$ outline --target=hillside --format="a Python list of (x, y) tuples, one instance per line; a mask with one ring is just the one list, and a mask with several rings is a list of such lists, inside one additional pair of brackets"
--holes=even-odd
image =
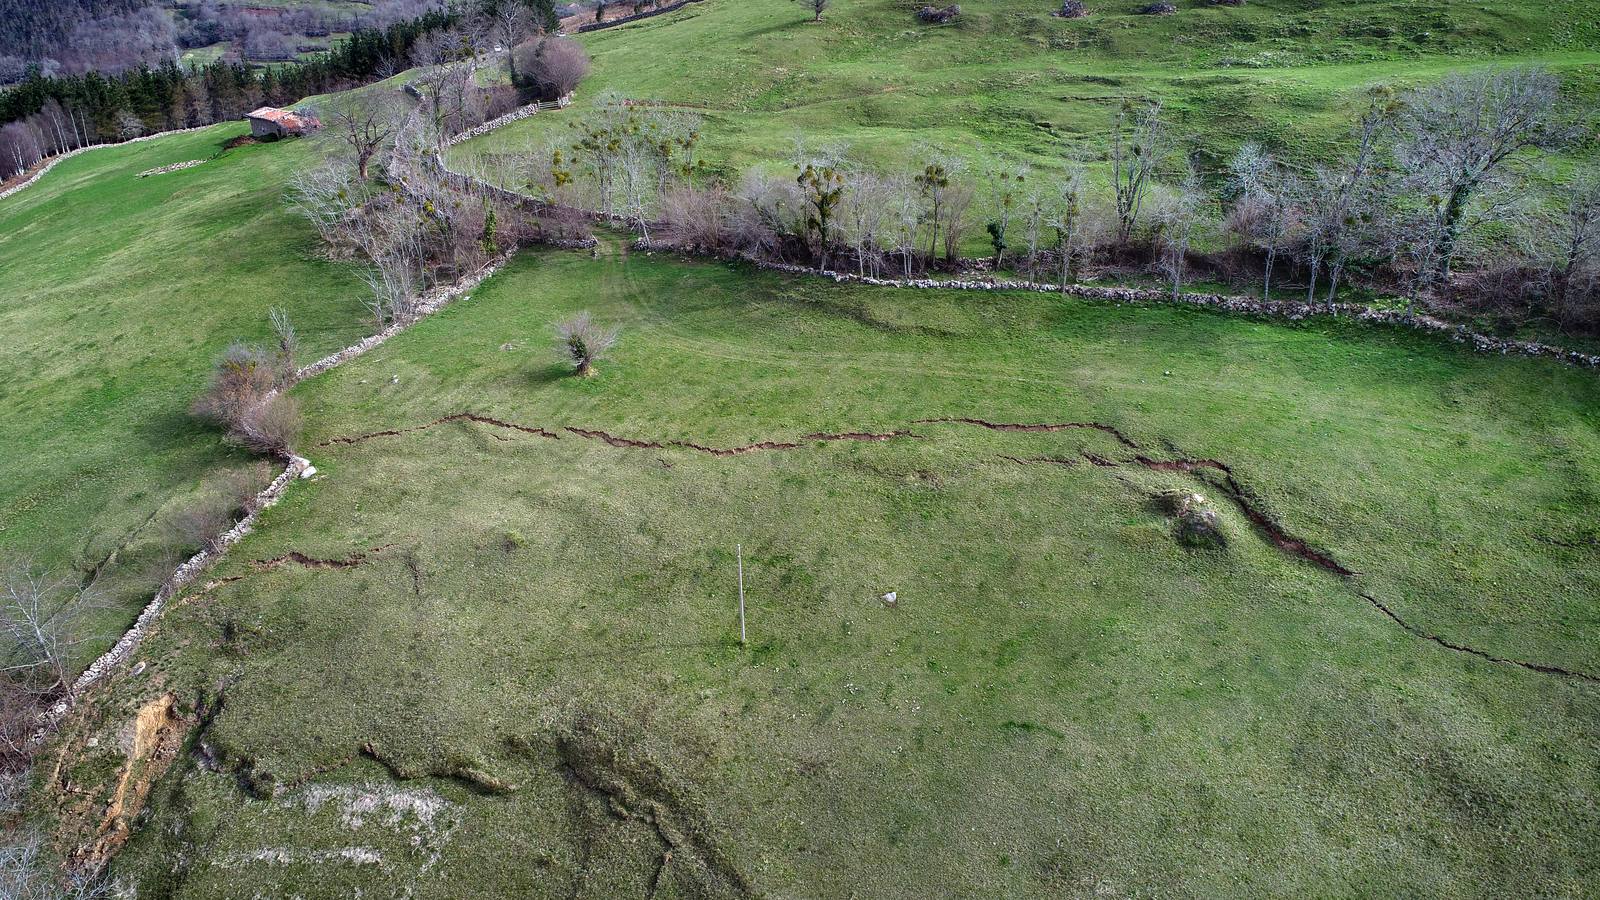
[[(1487, 661), (1414, 636), (1374, 607), (1381, 602), (1416, 628), (1494, 655), (1594, 672), (1592, 553), (1542, 541), (1571, 534), (1595, 477), (1597, 389), (1593, 374), (1465, 354), (1455, 347), (1356, 328), (1293, 329), (1202, 313), (1062, 305), (1031, 296), (898, 295), (639, 256), (529, 255), (464, 302), (307, 388), (319, 476), (269, 513), (264, 528), (167, 619), (146, 655), (168, 690), (224, 709), (201, 737), (217, 765), (170, 778), (118, 867), (151, 895), (243, 898), (265, 888), (339, 897), (356, 889), (450, 896), (635, 896), (652, 880), (686, 896), (1185, 894), (1568, 892), (1596, 876), (1587, 798), (1594, 796), (1596, 685)], [(594, 381), (574, 383), (546, 361), (544, 323), (583, 307), (624, 325), (622, 349)], [(1344, 580), (1273, 546), (1207, 473), (1147, 471), (1139, 459), (1217, 458), (1284, 527), (1364, 574)], [(1184, 551), (1149, 498), (1166, 487), (1200, 491), (1224, 503), (1227, 552)], [(1085, 427), (1035, 435), (932, 420), (951, 416), (1005, 423), (1103, 422), (1124, 437)], [(742, 544), (751, 646), (737, 645), (734, 544)], [(383, 864), (327, 867), (317, 860), (350, 845)], [(699, 449), (797, 441), (799, 445), (721, 458)], [(396, 812), (350, 824), (363, 796)], [(899, 435), (878, 440), (807, 439), (813, 433)], [(150, 690), (137, 678), (115, 692), (128, 702)], [(655, 816), (670, 845), (635, 817)], [(467, 411), (485, 422), (432, 422)]]
[[(839, 2), (816, 24), (792, 0), (709, 1), (631, 25), (580, 36), (596, 63), (579, 104), (593, 102), (607, 92), (685, 106), (707, 117), (705, 156), (724, 175), (789, 158), (797, 139), (812, 147), (841, 143), (878, 166), (920, 166), (930, 147), (969, 157), (977, 170), (1007, 154), (1049, 169), (1074, 151), (1092, 160), (1103, 153), (1112, 118), (1124, 98), (1164, 102), (1187, 141), (1215, 169), (1246, 139), (1303, 163), (1327, 154), (1345, 138), (1369, 87), (1419, 83), (1464, 66), (1536, 61), (1561, 71), (1578, 98), (1592, 96), (1600, 69), (1600, 21), (1581, 3), (1527, 0), (1490, 6), (1453, 0), (1423, 5), (1383, 0), (1330, 4), (1300, 0), (1256, 0), (1238, 7), (1183, 2), (1174, 16), (1138, 15), (1132, 3), (1089, 2), (1090, 16), (1062, 20), (1044, 0), (975, 0), (954, 25), (932, 26), (916, 22), (913, 4), (888, 0)], [(545, 141), (566, 143), (558, 122), (533, 118), (471, 142), (458, 154), (530, 149)]]
[[(1336, 308), (1258, 304), (1256, 275), (1172, 285), (1146, 260), (1164, 226), (1101, 253), (1071, 284), (1019, 284), (1025, 260), (905, 258), (905, 280), (872, 285), (826, 237), (759, 232), (777, 252), (692, 243), (662, 225), (670, 171), (654, 208), (610, 216), (512, 197), (439, 166), (433, 150), (491, 112), (428, 131), (424, 115), (487, 84), (511, 95), (497, 54), (481, 65), (444, 60), (350, 92), (303, 99), (329, 126), (321, 137), (245, 143), (240, 121), (80, 153), (0, 207), (0, 623), (15, 623), (20, 571), (60, 577), (88, 611), (63, 662), (67, 682), (122, 636), (128, 655), (97, 663), (81, 695), (52, 685), (24, 721), (14, 692), (0, 692), (0, 895), (55, 896), (64, 872), (96, 898), (568, 897), (1588, 896), (1600, 879), (1600, 371), (1581, 355), (1515, 353), (1481, 318), (1416, 319), (1372, 272)], [(725, 198), (750, 167), (792, 187), (794, 146), (848, 145), (854, 163), (905, 172), (942, 153), (975, 184), (1004, 159), (1053, 176), (1078, 158), (1101, 193), (1112, 118), (1125, 100), (1159, 100), (1210, 183), (1242, 142), (1262, 141), (1297, 173), (1339, 154), (1370, 89), (1432, 83), (1452, 72), (1537, 62), (1558, 72), (1563, 110), (1589, 116), (1600, 67), (1600, 21), (1583, 4), (1264, 1), (1149, 16), (1100, 2), (1078, 20), (1020, 0), (970, 3), (954, 25), (923, 26), (900, 0), (836, 0), (818, 24), (793, 0), (703, 0), (678, 11), (578, 36), (594, 66), (577, 91), (443, 152), (451, 165), (538, 192), (537, 167), (619, 95), (703, 115), (688, 185)], [(273, 345), (273, 312), (294, 323), (298, 353), (220, 424), (197, 414), (196, 398), (249, 366), (235, 341)], [(1597, 149), (1590, 133), (1528, 164), (1524, 192), (1540, 208)], [(299, 406), (305, 427), (253, 457), (223, 434), (278, 401)], [(358, 178), (341, 115), (381, 108), (391, 143)], [(318, 220), (295, 213), (296, 183), (324, 192)], [(7, 624), (0, 663), (26, 657), (27, 635)], [(956, 251), (989, 253), (977, 228)]]

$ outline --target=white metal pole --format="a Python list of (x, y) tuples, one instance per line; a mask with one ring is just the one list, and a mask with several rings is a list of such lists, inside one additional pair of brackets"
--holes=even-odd
[(746, 644), (745, 603), (742, 567), (742, 544), (736, 544), (736, 553), (738, 561), (739, 616), (740, 626), (740, 640), (741, 646)]

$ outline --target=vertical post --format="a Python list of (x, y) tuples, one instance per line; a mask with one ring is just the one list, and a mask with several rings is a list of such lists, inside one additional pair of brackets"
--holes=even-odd
[(742, 566), (742, 544), (736, 544), (736, 552), (738, 563), (738, 585), (739, 607), (740, 637), (740, 643), (743, 647), (746, 643), (745, 603)]

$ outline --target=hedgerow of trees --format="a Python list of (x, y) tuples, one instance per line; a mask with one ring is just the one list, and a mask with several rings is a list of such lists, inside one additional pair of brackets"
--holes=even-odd
[[(1046, 176), (1003, 161), (984, 167), (927, 147), (908, 171), (882, 172), (853, 159), (847, 147), (796, 147), (787, 172), (760, 166), (730, 185), (708, 177), (696, 156), (703, 121), (688, 111), (605, 96), (565, 135), (522, 153), (479, 158), (485, 176), (563, 206), (586, 208), (625, 220), (647, 238), (696, 249), (855, 270), (859, 275), (909, 276), (932, 269), (1009, 269), (1026, 278), (1066, 283), (1085, 274), (1144, 272), (1161, 277), (1174, 293), (1198, 276), (1230, 281), (1269, 298), (1294, 289), (1309, 302), (1333, 304), (1353, 286), (1444, 311), (1487, 318), (1491, 327), (1514, 328), (1535, 320), (1565, 331), (1600, 331), (1600, 178), (1592, 168), (1562, 182), (1531, 178), (1548, 153), (1582, 135), (1553, 75), (1539, 68), (1464, 73), (1410, 92), (1374, 91), (1338, 155), (1309, 166), (1288, 164), (1260, 144), (1248, 143), (1229, 159), (1209, 165), (1157, 104), (1128, 103), (1114, 117), (1104, 161), (1092, 165), (1069, 149)], [(987, 262), (958, 259), (975, 232), (987, 232), (993, 254)]]

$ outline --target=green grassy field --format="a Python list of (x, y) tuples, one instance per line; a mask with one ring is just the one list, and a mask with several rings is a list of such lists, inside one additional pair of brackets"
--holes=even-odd
[[(112, 870), (154, 896), (531, 896), (867, 896), (1585, 894), (1596, 878), (1600, 686), (1451, 650), (1402, 630), (1362, 595), (1450, 642), (1531, 663), (1600, 672), (1594, 637), (1600, 384), (1592, 374), (1543, 362), (1482, 356), (1428, 337), (1328, 323), (1294, 326), (1186, 310), (1095, 305), (1047, 296), (876, 291), (613, 251), (612, 255), (525, 254), (474, 294), (359, 360), (299, 387), (313, 424), (308, 451), (319, 469), (165, 619), (143, 654), (153, 668), (116, 685), (106, 704), (111, 724), (162, 690), (209, 711), (197, 736), (210, 767), (184, 757), (152, 791), (152, 812)], [(1225, 500), (1212, 474), (1147, 470), (1137, 457), (1218, 459), (1282, 526), (1362, 574), (1343, 579), (1281, 550)], [(625, 328), (616, 357), (591, 381), (566, 377), (551, 355), (548, 323), (584, 307)], [(1183, 550), (1150, 495), (1174, 486), (1216, 498), (1230, 541), (1226, 551)], [(615, 445), (568, 429), (721, 449), (772, 440), (800, 446), (734, 455)], [(1111, 424), (1138, 448), (1094, 428), (1028, 434), (924, 419)], [(751, 645), (737, 646), (734, 546), (743, 543)], [(79, 784), (116, 771), (119, 754), (86, 749), (65, 774)], [(416, 428), (464, 411), (553, 434), (461, 421)], [(808, 433), (903, 431), (889, 440), (820, 440)]]
[[(1600, 378), (1546, 361), (1478, 355), (1433, 337), (1330, 321), (1288, 325), (1185, 309), (1101, 305), (1050, 296), (875, 290), (625, 251), (613, 235), (600, 255), (528, 251), (466, 298), (360, 359), (299, 386), (317, 478), (296, 485), (250, 536), (167, 612), (131, 671), (94, 696), (46, 757), (32, 810), (67, 849), (95, 836), (115, 784), (154, 785), (111, 874), (152, 897), (613, 896), (1588, 895), (1599, 874), (1600, 647)], [(1100, 3), (1084, 21), (1049, 18), (1054, 3), (978, 2), (954, 28), (916, 25), (911, 4), (842, 0), (815, 27), (795, 2), (709, 0), (681, 12), (582, 37), (597, 59), (577, 110), (534, 117), (458, 148), (466, 157), (549, 140), (605, 90), (693, 106), (708, 116), (706, 156), (720, 173), (783, 159), (797, 134), (898, 166), (932, 143), (980, 160), (1009, 153), (1046, 167), (1071, 145), (1093, 156), (1122, 97), (1161, 97), (1214, 160), (1255, 137), (1301, 162), (1327, 151), (1368, 85), (1424, 81), (1461, 66), (1540, 60), (1562, 71), (1576, 103), (1593, 95), (1600, 21), (1585, 3), (1259, 3), (1152, 18)], [(186, 412), (213, 358), (232, 338), (263, 339), (272, 305), (289, 311), (312, 358), (365, 334), (355, 271), (317, 258), (312, 230), (284, 208), (286, 179), (314, 150), (296, 141), (216, 153), (240, 123), (74, 157), (0, 208), (0, 553), (104, 576), (103, 646), (126, 625), (183, 546), (167, 527), (185, 505), (254, 466)], [(554, 360), (549, 324), (582, 308), (624, 327), (617, 355), (590, 381), (568, 378)], [(1185, 550), (1153, 496), (1172, 487), (1204, 493), (1223, 517), (1226, 550)], [(144, 753), (121, 779), (136, 712), (165, 695), (185, 717), (163, 776)], [(1357, 573), (1344, 578), (1283, 548), (1247, 509)], [(737, 645), (735, 546), (743, 544), (751, 643)], [(998, 431), (957, 419), (1108, 426)], [(204, 166), (143, 179), (138, 171), (204, 157)]]
[[(887, 0), (840, 0), (819, 25), (793, 0), (709, 0), (674, 13), (579, 37), (594, 57), (593, 73), (579, 91), (576, 113), (607, 91), (694, 108), (707, 118), (705, 157), (723, 175), (787, 158), (797, 138), (815, 147), (842, 143), (867, 162), (886, 167), (921, 166), (928, 146), (967, 157), (977, 171), (1004, 155), (1053, 169), (1067, 150), (1095, 159), (1103, 151), (1114, 114), (1124, 99), (1160, 99), (1191, 147), (1216, 166), (1244, 141), (1255, 140), (1300, 164), (1328, 154), (1360, 111), (1370, 86), (1422, 84), (1455, 69), (1487, 64), (1540, 63), (1562, 73), (1577, 105), (1592, 103), (1600, 58), (1600, 19), (1590, 5), (1569, 0), (1521, 0), (1492, 6), (1455, 0), (1426, 4), (1372, 0), (1335, 4), (1297, 0), (1255, 0), (1242, 7), (1215, 7), (1183, 0), (1175, 16), (1137, 16), (1134, 2), (1090, 2), (1091, 16), (1070, 21), (1048, 15), (1060, 6), (1047, 0), (976, 0), (953, 26), (926, 26), (914, 20), (916, 4)], [(565, 122), (539, 115), (464, 144), (455, 153), (466, 155), (527, 149), (558, 136)]]
[[(295, 142), (240, 147), (217, 156), (223, 142), (248, 130), (243, 123), (228, 123), (190, 134), (89, 152), (61, 163), (38, 183), (0, 203), (0, 363), (0, 555), (27, 557), (58, 572), (102, 570), (101, 586), (110, 604), (101, 627), (103, 645), (116, 638), (171, 567), (170, 554), (191, 551), (171, 538), (166, 523), (186, 498), (213, 490), (224, 472), (250, 467), (246, 457), (221, 446), (216, 431), (188, 416), (188, 406), (205, 379), (213, 358), (233, 339), (261, 339), (268, 334), (267, 311), (275, 305), (289, 312), (310, 355), (340, 347), (363, 334), (360, 282), (349, 266), (315, 260), (315, 232), (289, 212), (282, 198), (288, 172), (311, 152)], [(210, 160), (198, 167), (141, 179), (139, 172), (192, 159)]]

